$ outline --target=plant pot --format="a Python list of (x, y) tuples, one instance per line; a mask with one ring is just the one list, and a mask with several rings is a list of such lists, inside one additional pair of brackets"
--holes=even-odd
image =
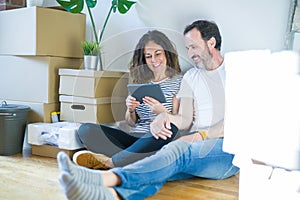
[(98, 70), (99, 57), (98, 56), (84, 55), (84, 69), (91, 70)]

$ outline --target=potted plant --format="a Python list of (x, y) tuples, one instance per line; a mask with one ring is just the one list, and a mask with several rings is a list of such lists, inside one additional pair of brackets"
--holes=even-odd
[[(136, 2), (135, 2), (128, 0), (112, 0), (110, 9), (106, 17), (103, 25), (101, 30), (99, 38), (98, 37), (95, 25), (93, 16), (91, 11), (92, 10), (90, 9), (95, 7), (97, 3), (97, 0), (68, 0), (70, 1), (62, 0), (56, 0), (63, 8), (69, 12), (74, 13), (79, 13), (83, 10), (84, 4), (86, 4), (88, 11), (89, 16), (92, 24), (94, 37), (95, 42), (97, 43), (100, 48), (100, 46), (102, 41), (103, 35), (107, 25), (109, 17), (110, 17), (112, 12), (116, 13), (117, 10), (120, 14), (124, 14), (127, 13), (130, 9)], [(102, 51), (99, 51), (100, 67), (102, 71), (101, 52)]]
[(93, 41), (83, 41), (81, 44), (84, 56), (84, 68), (87, 69), (97, 70), (101, 48), (97, 42)]

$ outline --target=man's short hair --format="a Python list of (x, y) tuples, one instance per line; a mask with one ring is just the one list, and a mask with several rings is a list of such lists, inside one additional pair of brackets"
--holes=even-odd
[(219, 29), (216, 23), (210, 21), (204, 20), (198, 20), (196, 21), (195, 21), (191, 24), (187, 26), (186, 27), (184, 30), (184, 35), (188, 32), (195, 28), (199, 31), (202, 37), (205, 41), (207, 41), (213, 37), (214, 37), (216, 41), (216, 46), (214, 47), (220, 51), (221, 50), (221, 46), (222, 40)]

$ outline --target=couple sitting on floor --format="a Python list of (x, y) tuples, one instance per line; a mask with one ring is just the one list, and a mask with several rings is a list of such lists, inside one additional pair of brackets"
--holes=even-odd
[[(162, 33), (158, 31), (149, 31), (139, 41), (134, 52), (130, 68), (130, 75), (134, 83), (159, 83), (166, 98), (166, 103), (161, 103), (151, 97), (145, 97), (142, 103), (135, 100), (132, 96), (128, 96), (126, 100), (127, 109), (126, 114), (126, 121), (134, 127), (130, 134), (117, 129), (103, 125), (89, 124), (84, 124), (78, 129), (79, 138), (88, 150), (76, 153), (73, 161), (81, 166), (75, 166), (63, 152), (59, 153), (57, 158), (61, 173), (59, 179), (62, 188), (68, 199), (143, 199), (154, 195), (163, 185), (167, 181), (188, 178), (194, 176), (213, 179), (224, 179), (237, 173), (239, 169), (231, 163), (234, 156), (222, 151), (223, 138), (224, 94), (225, 71), (223, 61), (223, 57), (220, 52), (221, 44), (221, 37), (218, 27), (215, 23), (204, 20), (198, 20), (187, 26), (184, 31), (184, 37), (189, 57), (194, 61), (195, 66), (187, 71), (182, 78), (176, 50), (169, 39)], [(110, 170), (92, 170), (87, 168), (102, 169)]]

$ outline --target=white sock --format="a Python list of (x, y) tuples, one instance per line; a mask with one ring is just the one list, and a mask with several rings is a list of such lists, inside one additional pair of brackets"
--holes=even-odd
[(97, 185), (89, 184), (76, 180), (73, 176), (66, 172), (62, 172), (60, 175), (59, 180), (60, 183), (64, 193), (69, 200), (92, 200), (96, 199), (107, 200), (116, 200), (116, 199), (113, 195), (109, 190), (109, 189), (103, 186)]
[(77, 180), (80, 182), (83, 182), (87, 184), (102, 185), (103, 185), (103, 180), (101, 172), (83, 167), (73, 164), (68, 155), (63, 152), (59, 152), (57, 156), (58, 165), (61, 172), (65, 171), (75, 178)]

